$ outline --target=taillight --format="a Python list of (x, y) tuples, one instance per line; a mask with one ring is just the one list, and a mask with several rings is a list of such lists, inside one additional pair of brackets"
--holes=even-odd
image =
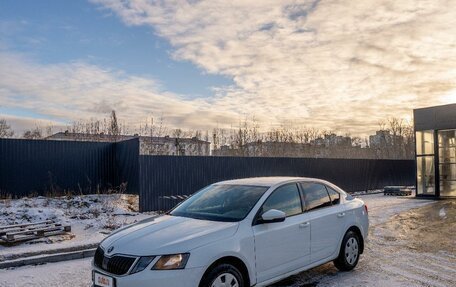
[(368, 209), (367, 205), (364, 205), (365, 211), (367, 215), (368, 213)]

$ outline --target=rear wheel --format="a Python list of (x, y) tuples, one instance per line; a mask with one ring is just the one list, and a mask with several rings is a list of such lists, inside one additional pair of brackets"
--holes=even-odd
[(334, 265), (341, 271), (349, 271), (355, 268), (359, 260), (360, 252), (360, 240), (358, 234), (352, 231), (348, 231), (345, 235), (342, 241), (341, 247), (338, 258), (334, 261)]
[(241, 272), (235, 267), (229, 264), (220, 264), (208, 271), (204, 276), (200, 284), (200, 287), (244, 287), (244, 281)]

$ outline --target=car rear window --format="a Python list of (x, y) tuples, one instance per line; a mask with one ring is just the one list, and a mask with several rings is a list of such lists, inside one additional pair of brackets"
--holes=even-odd
[(331, 201), (333, 205), (339, 204), (340, 200), (340, 194), (336, 191), (330, 187), (328, 186), (326, 186), (328, 193), (330, 197)]
[(306, 211), (314, 210), (320, 208), (331, 206), (332, 204), (326, 188), (324, 185), (315, 183), (309, 183), (305, 182), (301, 184), (303, 190), (306, 206)]

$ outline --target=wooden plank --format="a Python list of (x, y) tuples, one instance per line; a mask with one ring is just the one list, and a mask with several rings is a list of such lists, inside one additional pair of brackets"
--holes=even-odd
[(40, 230), (46, 228), (53, 227), (53, 225), (39, 225), (41, 226), (36, 226), (29, 228), (24, 228), (9, 230), (5, 231), (5, 234), (19, 234), (24, 232)]
[(34, 230), (42, 228), (48, 226), (61, 226), (61, 224), (59, 223), (57, 224), (45, 224), (35, 225), (27, 227), (18, 227), (10, 229), (5, 229), (1, 231), (0, 232), (0, 236), (6, 235), (8, 233), (17, 232), (27, 230)]
[(8, 233), (6, 234), (7, 238), (9, 236), (14, 236), (24, 234), (33, 234), (42, 231), (46, 232), (48, 229), (49, 231), (61, 229), (61, 227), (49, 226), (46, 227), (37, 229), (30, 230), (26, 230), (14, 232)]
[(29, 226), (20, 227), (8, 228), (3, 229), (5, 230), (0, 231), (0, 235), (3, 235), (7, 233), (19, 231), (28, 230), (33, 230), (40, 229), (45, 227), (52, 226), (61, 227), (62, 225), (61, 223), (57, 223), (52, 221), (49, 221), (49, 222), (31, 225)]
[(24, 235), (14, 238), (14, 240), (10, 240), (6, 242), (9, 243), (16, 243), (40, 238), (47, 237), (64, 234), (67, 233), (63, 230), (53, 230), (55, 231), (51, 231), (43, 232), (45, 233), (41, 236), (34, 234), (28, 235)]
[(46, 220), (48, 221), (44, 221), (31, 224), (15, 225), (11, 228), (2, 230), (0, 234), (0, 240), (6, 241), (6, 244), (12, 244), (25, 241), (36, 239), (44, 237), (52, 236), (66, 233), (71, 232), (71, 226), (67, 225), (63, 226), (61, 223), (57, 223), (51, 220)]
[(30, 236), (25, 236), (18, 238), (17, 238), (13, 240), (7, 240), (7, 238), (6, 237), (2, 237), (2, 240), (6, 242), (8, 244), (20, 242), (25, 241), (31, 240), (39, 238), (34, 235), (28, 235)]
[(1, 239), (2, 239), (8, 243), (14, 243), (19, 242), (46, 237), (67, 233), (67, 232), (62, 229), (58, 228), (60, 229), (52, 229), (44, 231), (40, 233), (34, 233), (15, 235), (11, 235), (9, 234), (5, 236), (1, 237)]
[(44, 234), (44, 236), (31, 235), (23, 236), (18, 237), (11, 241), (9, 241), (4, 238), (2, 238), (4, 242), (8, 245), (14, 244), (26, 241), (47, 237), (58, 235), (65, 234), (66, 232), (62, 230), (59, 230), (50, 232)]
[(36, 225), (43, 224), (53, 223), (53, 221), (51, 220), (48, 220), (44, 221), (31, 223), (21, 224), (10, 225), (4, 226), (0, 226), (0, 229), (14, 228), (21, 227)]

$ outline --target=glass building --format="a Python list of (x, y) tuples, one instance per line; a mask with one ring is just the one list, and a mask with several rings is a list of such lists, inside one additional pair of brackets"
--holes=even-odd
[(424, 108), (414, 110), (414, 119), (416, 150), (417, 191), (416, 195), (420, 197), (456, 197), (456, 103), (448, 105)]

